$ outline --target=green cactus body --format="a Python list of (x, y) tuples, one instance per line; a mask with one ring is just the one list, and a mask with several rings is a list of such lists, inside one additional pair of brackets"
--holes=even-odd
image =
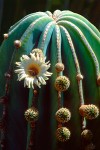
[[(56, 10), (53, 14), (49, 11), (43, 12), (39, 12), (31, 14), (25, 17), (18, 22), (9, 29), (8, 34), (8, 39), (7, 35), (0, 48), (0, 97), (7, 95), (8, 99), (7, 108), (7, 115), (6, 122), (7, 126), (6, 143), (7, 150), (24, 150), (28, 149), (28, 145), (30, 137), (31, 131), (30, 126), (27, 127), (27, 123), (24, 117), (24, 113), (27, 109), (31, 107), (34, 96), (32, 86), (29, 90), (27, 87), (24, 87), (24, 81), (17, 81), (18, 75), (13, 71), (17, 69), (15, 63), (20, 62), (20, 58), (24, 55), (29, 55), (32, 51), (32, 50), (37, 48), (42, 50), (44, 57), (46, 56), (46, 61), (50, 60), (51, 65), (49, 71), (53, 73), (49, 80), (44, 82), (48, 84), (41, 86), (38, 90), (38, 95), (36, 99), (36, 106), (39, 112), (39, 116), (38, 120), (36, 124), (35, 139), (35, 148), (32, 149), (40, 150), (43, 149), (49, 150), (70, 149), (80, 150), (81, 146), (81, 133), (84, 127), (91, 130), (93, 134), (94, 145), (96, 146), (96, 150), (100, 150), (100, 116), (96, 119), (92, 120), (87, 120), (83, 117), (80, 116), (79, 109), (80, 106), (86, 104), (95, 104), (99, 109), (100, 97), (100, 72), (99, 68), (100, 62), (100, 33), (90, 22), (80, 15), (69, 11), (64, 11)], [(56, 138), (56, 132), (58, 125), (55, 115), (59, 107), (63, 107), (69, 109), (71, 113), (71, 119), (66, 125), (71, 133), (71, 137), (67, 142), (59, 143)], [(57, 77), (62, 75), (68, 77), (70, 84), (69, 88), (65, 92), (60, 92), (55, 89), (55, 81)], [(56, 72), (55, 65), (58, 63), (63, 63), (64, 67), (61, 72)], [(10, 80), (6, 79), (9, 75), (5, 78), (4, 74), (10, 70), (11, 76)], [(19, 47), (14, 46), (14, 41), (19, 40), (21, 45), (16, 45)], [(4, 86), (9, 83), (9, 92)], [(0, 106), (0, 111), (2, 115), (2, 109)]]

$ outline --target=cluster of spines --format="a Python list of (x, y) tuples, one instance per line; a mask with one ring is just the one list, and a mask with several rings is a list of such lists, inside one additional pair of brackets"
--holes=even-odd
[(37, 109), (33, 107), (32, 107), (25, 111), (25, 114), (24, 114), (27, 121), (30, 122), (34, 122), (38, 120), (39, 113)]
[(99, 115), (99, 111), (98, 107), (92, 104), (88, 104), (90, 105), (82, 105), (79, 109), (79, 113), (80, 111), (81, 116), (85, 117), (87, 119), (91, 120), (97, 118)]
[(65, 123), (69, 121), (71, 117), (71, 113), (70, 113), (69, 109), (65, 108), (61, 108), (56, 112), (55, 117), (56, 115), (56, 120), (61, 123)]
[(69, 79), (65, 76), (58, 76), (56, 79), (55, 83), (55, 87), (57, 91), (62, 91), (60, 92), (65, 91), (69, 88), (70, 83)]
[(67, 141), (70, 137), (71, 133), (70, 133), (69, 129), (68, 129), (65, 127), (61, 127), (56, 130), (56, 135), (57, 139), (61, 142), (63, 142)]

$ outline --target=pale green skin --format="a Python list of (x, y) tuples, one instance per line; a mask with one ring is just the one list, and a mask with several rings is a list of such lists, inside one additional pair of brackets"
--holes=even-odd
[[(39, 93), (38, 105), (39, 115), (40, 113), (39, 119), (37, 123), (36, 138), (36, 149), (38, 150), (42, 149), (53, 150), (59, 149), (60, 147), (64, 150), (65, 149), (73, 149), (80, 150), (81, 140), (80, 136), (81, 134), (81, 118), (79, 113), (80, 101), (77, 82), (76, 77), (76, 69), (75, 64), (69, 44), (67, 39), (65, 36), (64, 31), (60, 28), (61, 36), (61, 46), (62, 62), (64, 63), (65, 67), (63, 74), (69, 78), (70, 82), (70, 87), (67, 91), (62, 94), (62, 100), (63, 106), (69, 109), (71, 113), (71, 120), (65, 125), (71, 132), (71, 136), (70, 141), (60, 144), (56, 140), (55, 132), (57, 123), (55, 118), (55, 114), (58, 109), (57, 95), (57, 91), (55, 90), (54, 83), (57, 76), (55, 69), (55, 65), (57, 62), (57, 54), (56, 33), (56, 29), (55, 24), (52, 24), (49, 30), (43, 48), (41, 45), (43, 38), (43, 34), (45, 30), (48, 23), (53, 21), (53, 18), (49, 17), (45, 12), (38, 12), (29, 15), (25, 17), (9, 29), (9, 35), (8, 39), (3, 42), (0, 48), (0, 96), (5, 95), (5, 79), (4, 74), (8, 69), (14, 49), (14, 41), (22, 39), (22, 45), (20, 49), (18, 49), (12, 63), (13, 68), (13, 76), (11, 80), (10, 91), (10, 97), (8, 105), (8, 120), (7, 125), (8, 129), (7, 140), (7, 150), (24, 150), (26, 149), (30, 134), (30, 127), (27, 131), (27, 122), (25, 121), (24, 114), (25, 110), (31, 105), (32, 90), (27, 89), (29, 88), (24, 88), (23, 81), (19, 82), (17, 80), (17, 76), (14, 72), (16, 68), (15, 62), (18, 62), (21, 56), (24, 54), (28, 55), (32, 50), (32, 49), (37, 47), (42, 49), (48, 60), (50, 60), (51, 64), (50, 72), (53, 72), (53, 74), (47, 82), (47, 86), (42, 86)], [(96, 69), (92, 58), (88, 51), (88, 47), (84, 44), (79, 35), (74, 27), (69, 24), (59, 23), (61, 25), (65, 27), (69, 32), (72, 39), (79, 62), (81, 72), (84, 77), (83, 84), (83, 92), (85, 104), (96, 104), (99, 108), (100, 100), (100, 94), (99, 87), (96, 81)], [(83, 17), (78, 14), (74, 13), (70, 11), (57, 11), (55, 12), (58, 16), (62, 12), (62, 20), (66, 20), (75, 25), (80, 29), (89, 43), (93, 50), (100, 65), (100, 34), (98, 30), (87, 20)], [(87, 128), (93, 132), (94, 137), (93, 142), (96, 146), (96, 150), (100, 150), (100, 116), (98, 118), (92, 121), (87, 121)], [(29, 25), (37, 19), (43, 17), (33, 28), (29, 28), (30, 32), (25, 32)], [(37, 46), (34, 45), (37, 44)]]

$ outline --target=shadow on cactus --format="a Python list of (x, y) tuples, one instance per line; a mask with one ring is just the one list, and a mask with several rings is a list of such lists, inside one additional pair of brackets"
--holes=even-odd
[(100, 33), (90, 22), (80, 15), (69, 11), (63, 11), (57, 10), (52, 14), (50, 11), (33, 13), (25, 17), (14, 25), (10, 27), (8, 33), (4, 34), (4, 40), (0, 48), (0, 111), (1, 116), (0, 123), (1, 149), (12, 150), (29, 150), (34, 149), (39, 150), (43, 149), (50, 150), (63, 150), (67, 149), (84, 150), (88, 149), (91, 150), (95, 149), (100, 150), (99, 138), (100, 140), (100, 119), (99, 115), (100, 93), (100, 71), (99, 67), (100, 63)]

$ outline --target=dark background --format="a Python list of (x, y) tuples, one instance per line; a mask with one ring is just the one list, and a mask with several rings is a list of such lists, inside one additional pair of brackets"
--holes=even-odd
[(0, 0), (0, 43), (3, 39), (3, 33), (6, 33), (11, 25), (12, 25), (27, 14), (39, 11), (44, 11), (48, 10), (52, 12), (57, 9), (64, 10), (70, 10), (76, 13), (78, 13), (82, 15), (88, 19), (91, 22), (99, 29), (100, 29), (100, 0)]

